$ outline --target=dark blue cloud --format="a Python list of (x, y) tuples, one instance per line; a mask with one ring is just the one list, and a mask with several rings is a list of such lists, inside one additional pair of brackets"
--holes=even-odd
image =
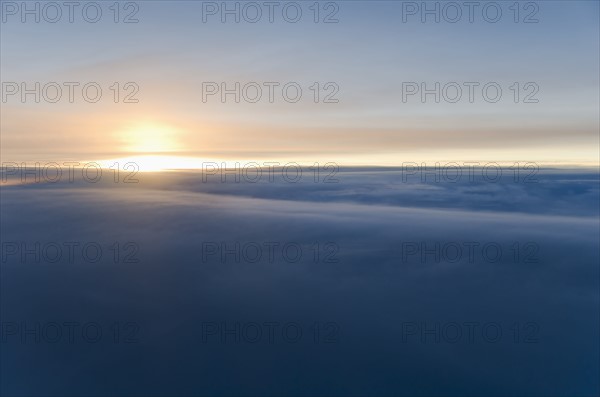
[[(204, 183), (196, 173), (142, 174), (136, 185), (68, 183), (2, 187), (1, 198), (3, 260), (1, 264), (3, 341), (1, 347), (2, 394), (11, 395), (438, 395), (589, 396), (598, 394), (599, 271), (598, 174), (556, 170), (541, 172), (537, 184), (467, 182), (459, 183), (403, 182), (398, 170), (368, 170), (341, 171), (336, 184), (296, 183)], [(11, 334), (6, 327), (24, 322), (30, 328), (63, 322), (98, 323), (104, 333), (99, 343), (84, 341), (48, 343), (49, 335), (41, 335), (41, 343), (34, 343), (35, 332)], [(77, 254), (71, 262), (65, 254), (55, 263), (35, 259), (35, 254), (7, 253), (17, 242), (49, 248), (51, 243), (98, 242), (104, 253), (97, 263)], [(138, 263), (114, 263), (114, 242), (120, 242), (120, 254), (131, 254)], [(285, 325), (304, 332), (296, 343), (280, 334)], [(280, 248), (286, 244), (301, 247), (302, 257), (285, 256)], [(251, 324), (258, 324), (264, 337), (251, 344)], [(251, 263), (250, 255), (252, 244), (261, 246), (263, 257)], [(231, 253), (221, 257), (220, 249), (234, 249), (240, 243), (239, 260)], [(272, 261), (267, 256), (267, 243), (279, 243)], [(272, 344), (267, 338), (268, 324), (278, 324)], [(217, 326), (229, 328), (230, 334), (212, 333)], [(134, 335), (134, 343), (122, 343), (125, 337)], [(453, 342), (457, 329), (463, 336)], [(123, 249), (129, 241), (136, 249)]]

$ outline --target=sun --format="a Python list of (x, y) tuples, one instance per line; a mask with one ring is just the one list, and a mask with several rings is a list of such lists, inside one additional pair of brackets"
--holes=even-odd
[(95, 161), (103, 168), (114, 168), (134, 170), (141, 172), (151, 172), (177, 169), (198, 168), (198, 159), (178, 156), (184, 148), (180, 143), (181, 130), (162, 123), (146, 121), (137, 123), (116, 132), (115, 137), (118, 142), (118, 151), (124, 155), (115, 158)]
[(143, 123), (135, 126), (122, 132), (117, 133), (122, 143), (122, 151), (127, 152), (141, 154), (163, 153), (168, 152), (175, 152), (181, 150), (181, 146), (178, 142), (177, 138), (180, 132), (177, 129), (167, 126), (155, 123)]

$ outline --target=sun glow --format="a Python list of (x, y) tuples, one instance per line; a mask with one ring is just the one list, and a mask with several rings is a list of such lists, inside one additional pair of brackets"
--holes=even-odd
[(117, 167), (121, 169), (130, 170), (134, 170), (142, 172), (153, 172), (173, 170), (198, 169), (202, 169), (203, 163), (215, 161), (206, 159), (191, 157), (170, 156), (156, 155), (141, 155), (139, 156), (134, 156), (95, 161), (103, 168), (113, 168)]
[[(175, 169), (192, 169), (201, 168), (203, 160), (192, 157), (182, 157), (175, 154), (183, 149), (180, 140), (181, 131), (171, 126), (155, 122), (142, 122), (130, 126), (123, 130), (117, 132), (117, 138), (121, 143), (121, 152), (132, 153), (134, 155), (96, 161), (102, 168), (116, 168), (134, 170), (142, 172), (150, 172), (165, 171)], [(166, 156), (162, 153), (174, 153)]]
[(137, 125), (125, 131), (119, 133), (119, 137), (123, 144), (123, 150), (128, 152), (143, 153), (172, 152), (181, 150), (181, 146), (178, 142), (177, 138), (179, 131), (171, 127), (153, 123), (144, 123), (146, 124)]

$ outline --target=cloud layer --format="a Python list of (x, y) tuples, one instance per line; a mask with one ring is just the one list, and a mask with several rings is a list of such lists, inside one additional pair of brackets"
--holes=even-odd
[[(2, 187), (2, 230), (3, 256), (10, 242), (26, 242), (28, 248), (66, 242), (99, 243), (104, 255), (94, 264), (76, 248), (74, 261), (65, 256), (53, 264), (32, 255), (9, 254), (2, 264), (2, 322), (34, 324), (75, 321), (99, 323), (106, 335), (97, 343), (74, 342), (34, 343), (31, 335), (7, 335), (2, 345), (2, 392), (9, 395), (83, 395), (87, 394), (154, 395), (594, 395), (598, 390), (598, 239), (598, 175), (571, 171), (542, 172), (537, 184), (467, 182), (460, 184), (402, 183), (397, 170), (340, 171), (337, 184), (244, 183), (202, 183), (194, 173), (141, 174), (139, 184), (48, 184)], [(114, 242), (135, 242), (137, 263), (114, 263)], [(134, 344), (115, 343), (113, 324), (137, 323)], [(281, 337), (282, 326), (293, 323), (302, 329), (303, 337), (294, 343)], [(241, 328), (258, 323), (264, 336), (252, 344)], [(266, 323), (279, 323), (272, 343), (266, 338)], [(302, 255), (297, 261), (293, 250), (283, 254), (284, 245), (302, 248)], [(263, 256), (255, 262), (252, 247), (261, 246)], [(277, 243), (271, 260), (264, 245)], [(472, 340), (468, 336), (468, 324), (476, 323)], [(457, 324), (463, 337), (453, 342)], [(464, 249), (459, 257), (452, 249), (458, 246)]]

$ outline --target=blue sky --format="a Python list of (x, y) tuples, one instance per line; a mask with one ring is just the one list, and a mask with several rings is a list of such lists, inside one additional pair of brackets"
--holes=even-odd
[[(339, 23), (314, 23), (310, 2), (299, 2), (304, 14), (298, 23), (287, 23), (276, 10), (273, 24), (264, 17), (257, 23), (234, 23), (232, 15), (222, 24), (218, 15), (208, 15), (203, 23), (203, 2), (139, 2), (138, 23), (114, 23), (107, 3), (103, 3), (103, 16), (97, 24), (87, 23), (75, 12), (75, 23), (68, 23), (65, 16), (58, 23), (19, 22), (19, 15), (6, 15), (2, 28), (2, 82), (97, 82), (104, 88), (102, 100), (92, 105), (83, 101), (35, 104), (30, 98), (23, 104), (16, 94), (2, 104), (2, 155), (14, 161), (73, 158), (83, 160), (122, 157), (168, 151), (170, 155), (235, 159), (318, 159), (348, 164), (397, 165), (403, 161), (440, 160), (536, 161), (542, 163), (598, 164), (599, 57), (598, 1), (536, 1), (537, 9), (521, 1), (519, 23), (515, 23), (511, 2), (498, 2), (503, 13), (498, 23), (487, 23), (480, 8), (475, 9), (473, 24), (469, 23), (466, 8), (458, 23), (434, 22), (432, 15), (422, 24), (418, 15), (401, 16), (407, 2), (377, 1), (340, 1), (335, 15)], [(218, 94), (201, 101), (204, 82), (226, 83), (228, 87), (249, 82), (297, 82), (304, 92), (301, 101), (289, 104), (276, 94), (274, 104), (262, 99), (257, 103), (220, 101)], [(478, 82), (473, 103), (468, 102), (466, 87), (458, 103), (435, 103), (431, 94), (424, 104), (416, 94), (403, 103), (402, 90), (405, 82), (436, 84)], [(113, 103), (109, 87), (115, 82), (135, 82), (139, 88), (137, 104)], [(316, 82), (337, 84), (336, 103), (314, 103), (310, 87)], [(481, 87), (493, 81), (502, 88), (502, 98), (496, 103), (487, 103), (482, 96)], [(535, 88), (524, 84), (535, 83), (537, 103), (523, 103), (523, 98)], [(514, 103), (513, 83), (519, 82), (519, 103)], [(538, 23), (521, 22), (532, 11)], [(331, 10), (321, 10), (320, 19)]]

